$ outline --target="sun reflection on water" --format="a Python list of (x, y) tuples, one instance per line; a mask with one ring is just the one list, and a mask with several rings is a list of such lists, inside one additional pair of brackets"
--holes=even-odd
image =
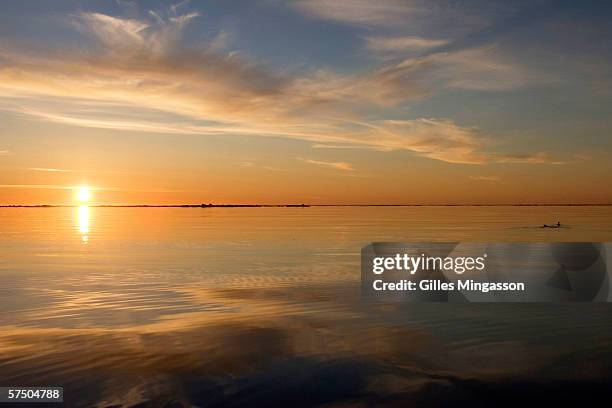
[(80, 232), (82, 241), (86, 244), (88, 242), (89, 226), (89, 206), (83, 205), (78, 207), (78, 211), (77, 215), (79, 232)]

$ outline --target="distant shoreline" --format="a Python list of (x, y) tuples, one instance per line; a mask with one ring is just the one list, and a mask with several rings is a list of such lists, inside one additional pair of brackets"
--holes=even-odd
[(590, 204), (162, 204), (158, 205), (152, 204), (138, 204), (132, 205), (110, 204), (105, 204), (89, 205), (85, 204), (63, 205), (51, 205), (47, 204), (33, 205), (0, 205), (0, 208), (74, 208), (82, 206), (86, 206), (94, 208), (296, 208), (319, 207), (591, 207), (612, 206), (612, 203), (592, 203)]

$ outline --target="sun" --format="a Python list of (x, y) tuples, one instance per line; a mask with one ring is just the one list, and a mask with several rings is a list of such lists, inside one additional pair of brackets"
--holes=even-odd
[(85, 203), (89, 201), (91, 197), (90, 189), (86, 186), (80, 186), (82, 187), (78, 187), (78, 190), (76, 194), (76, 197), (79, 202)]

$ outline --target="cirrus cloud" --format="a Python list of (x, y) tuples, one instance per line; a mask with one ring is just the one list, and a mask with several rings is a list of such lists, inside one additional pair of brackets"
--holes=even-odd
[[(482, 91), (511, 89), (528, 84), (531, 79), (529, 73), (503, 58), (494, 47), (482, 47), (410, 58), (366, 72), (347, 74), (321, 70), (299, 75), (281, 70), (275, 70), (232, 53), (222, 53), (213, 43), (198, 50), (185, 49), (179, 44), (182, 31), (199, 13), (179, 14), (175, 6), (164, 13), (152, 11), (142, 19), (128, 19), (96, 13), (82, 13), (71, 18), (71, 24), (95, 42), (89, 53), (78, 49), (49, 50), (34, 52), (6, 45), (0, 47), (0, 109), (49, 121), (78, 126), (162, 133), (246, 135), (291, 138), (320, 144), (353, 146), (381, 150), (407, 150), (423, 157), (453, 163), (478, 164), (495, 162), (540, 164), (554, 161), (544, 153), (505, 156), (487, 150), (487, 137), (476, 128), (462, 126), (448, 119), (420, 118), (401, 120), (373, 119), (363, 112), (373, 108), (383, 109), (424, 98), (449, 87)], [(372, 5), (356, 2), (353, 19), (365, 19), (364, 11), (370, 8), (376, 20), (392, 12), (395, 2), (383, 2)]]
[(354, 171), (352, 164), (345, 162), (333, 162), (316, 160), (298, 157), (297, 159), (309, 164), (327, 167), (343, 171)]
[(449, 44), (449, 41), (441, 39), (433, 39), (411, 36), (391, 37), (369, 36), (365, 38), (367, 48), (373, 51), (380, 52), (395, 52), (418, 51), (439, 47)]
[(402, 24), (409, 15), (416, 10), (407, 2), (399, 0), (379, 0), (375, 1), (363, 0), (298, 0), (290, 3), (292, 7), (310, 17), (336, 21), (349, 24), (368, 25), (395, 25)]

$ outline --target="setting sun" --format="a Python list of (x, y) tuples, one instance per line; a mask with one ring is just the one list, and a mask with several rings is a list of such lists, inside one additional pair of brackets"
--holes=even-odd
[(83, 187), (79, 187), (76, 196), (79, 202), (87, 202), (90, 200), (91, 194), (89, 188), (85, 186), (81, 186)]

